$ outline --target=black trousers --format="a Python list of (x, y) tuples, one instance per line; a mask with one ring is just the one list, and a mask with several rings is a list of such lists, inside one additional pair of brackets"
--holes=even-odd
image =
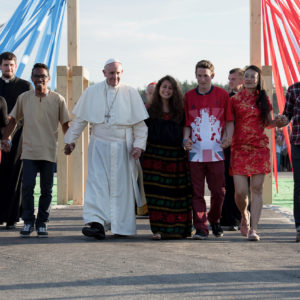
[[(52, 198), (53, 177), (54, 173), (54, 163), (49, 161), (41, 160), (31, 160), (23, 159), (23, 169), (22, 192), (22, 207), (23, 209), (22, 218), (25, 224), (29, 224), (34, 225), (35, 222), (37, 227), (44, 224), (49, 220), (50, 209)], [(38, 212), (37, 217), (35, 217), (34, 212), (34, 190), (36, 183), (36, 178), (38, 171), (40, 174), (40, 182), (41, 194), (39, 199)]]
[(225, 188), (226, 190), (222, 209), (222, 213), (220, 222), (222, 226), (237, 226), (239, 225), (241, 220), (241, 216), (240, 212), (235, 203), (235, 193), (233, 177), (229, 175), (230, 157), (230, 147), (229, 147), (224, 150), (225, 160)]

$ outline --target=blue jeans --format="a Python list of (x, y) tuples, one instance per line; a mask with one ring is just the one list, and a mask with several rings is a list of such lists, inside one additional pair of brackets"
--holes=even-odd
[[(23, 208), (22, 217), (24, 223), (34, 225), (35, 222), (37, 227), (43, 225), (48, 222), (52, 197), (53, 178), (54, 172), (54, 163), (49, 161), (41, 160), (30, 160), (24, 159), (23, 162), (22, 192), (22, 210)], [(38, 212), (36, 220), (35, 221), (34, 208), (34, 190), (36, 183), (36, 177), (38, 172), (40, 172), (40, 184), (41, 194), (39, 199)]]
[(276, 152), (277, 164), (277, 171), (281, 171), (281, 160), (280, 162), (281, 158), (281, 153)]
[(291, 145), (291, 152), (293, 168), (294, 184), (294, 214), (295, 224), (296, 228), (300, 228), (300, 145)]

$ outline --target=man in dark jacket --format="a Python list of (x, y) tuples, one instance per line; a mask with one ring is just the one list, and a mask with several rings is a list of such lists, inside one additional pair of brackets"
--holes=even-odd
[[(21, 187), (22, 161), (20, 160), (22, 143), (22, 133), (23, 127), (21, 121), (12, 135), (12, 142), (11, 151), (8, 153), (2, 153), (2, 161), (0, 167), (0, 224), (6, 223), (6, 229), (15, 229), (15, 223), (19, 221), (21, 201)], [(10, 52), (5, 52), (0, 55), (0, 69), (2, 72), (2, 76), (0, 79), (0, 94), (6, 101), (8, 114), (10, 113), (14, 106), (19, 95), (32, 88), (31, 84), (29, 82), (14, 76), (17, 69), (17, 60), (15, 55)]]

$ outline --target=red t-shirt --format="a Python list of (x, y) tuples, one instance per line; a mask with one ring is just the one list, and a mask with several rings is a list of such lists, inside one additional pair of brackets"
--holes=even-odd
[(191, 138), (193, 142), (193, 148), (189, 153), (189, 160), (193, 162), (208, 162), (225, 160), (224, 159), (223, 151), (221, 147), (221, 139), (224, 127), (226, 122), (233, 121), (233, 116), (231, 106), (231, 104), (228, 93), (224, 89), (214, 86), (212, 86), (210, 91), (206, 94), (200, 94), (197, 89), (193, 89), (185, 94), (185, 110), (186, 126), (191, 127)]

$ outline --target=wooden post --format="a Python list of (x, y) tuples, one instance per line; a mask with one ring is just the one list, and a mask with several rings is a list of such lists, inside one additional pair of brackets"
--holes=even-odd
[(78, 23), (79, 7), (78, 0), (68, 0), (67, 6), (68, 28), (68, 66), (70, 67), (70, 71), (73, 66), (77, 66), (79, 63), (79, 21)]
[[(263, 194), (263, 204), (272, 204), (272, 186), (273, 162), (272, 135), (272, 130), (270, 129), (265, 129), (266, 135), (268, 136), (269, 140), (270, 157), (271, 169), (271, 173), (270, 173), (265, 176)], [(263, 66), (262, 68), (262, 72), (264, 80), (264, 87), (270, 100), (271, 102), (272, 100), (273, 94), (272, 71), (272, 67), (270, 66)]]
[[(63, 151), (64, 145), (62, 131), (59, 135), (59, 149), (58, 184), (58, 200), (60, 204), (67, 204), (69, 200), (73, 200), (73, 204), (78, 205), (83, 205), (84, 190), (84, 186), (87, 176), (87, 165), (89, 134), (89, 128), (87, 126), (82, 135), (78, 140), (74, 151), (70, 158), (65, 157)], [(57, 70), (58, 75), (57, 80), (58, 91), (65, 97), (70, 114), (84, 90), (89, 84), (87, 72), (82, 67), (78, 66), (79, 62), (79, 44), (78, 7), (79, 0), (68, 0), (67, 6), (68, 24), (68, 67), (58, 67)]]
[(262, 4), (261, 0), (249, 0), (250, 6), (250, 64), (257, 65), (260, 69), (261, 65), (261, 10)]
[[(88, 125), (84, 131), (80, 138), (77, 140), (75, 149), (73, 153), (72, 152), (73, 162), (73, 205), (82, 205), (84, 197), (84, 187), (87, 174), (87, 148), (88, 142), (89, 130)], [(72, 69), (72, 90), (74, 106), (75, 106), (87, 84), (87, 75), (83, 67), (79, 66), (74, 66)]]
[[(89, 127), (90, 125), (89, 123), (84, 133), (84, 181), (85, 183), (88, 175), (88, 149), (89, 143), (90, 131)], [(83, 85), (84, 91), (89, 85), (89, 77), (88, 73), (84, 68), (83, 80)]]
[[(72, 76), (72, 67), (77, 66), (79, 63), (79, 4), (79, 0), (68, 0), (67, 5), (68, 32), (68, 65), (69, 69), (68, 78), (68, 106), (69, 112), (72, 112), (74, 105), (73, 97)], [(68, 167), (68, 199), (70, 200), (74, 198), (73, 195), (73, 164), (74, 160), (73, 155), (70, 156)]]
[[(250, 64), (255, 65), (261, 68), (261, 14), (262, 0), (249, 0), (250, 6)], [(272, 168), (270, 173), (265, 177), (263, 194), (264, 204), (268, 204), (272, 203)], [(272, 69), (268, 67), (264, 67), (262, 69), (265, 81), (265, 87), (268, 92), (269, 99), (272, 99)], [(270, 158), (272, 167), (272, 134), (271, 130), (267, 130), (266, 134), (268, 135), (269, 139), (269, 146), (271, 150), (271, 154)]]
[[(57, 167), (57, 204), (64, 205), (68, 204), (69, 197), (68, 196), (68, 157), (64, 153), (64, 137), (62, 131), (61, 126), (59, 126), (58, 141)], [(68, 75), (69, 71), (67, 66), (57, 66), (57, 92), (63, 96), (68, 103)]]

